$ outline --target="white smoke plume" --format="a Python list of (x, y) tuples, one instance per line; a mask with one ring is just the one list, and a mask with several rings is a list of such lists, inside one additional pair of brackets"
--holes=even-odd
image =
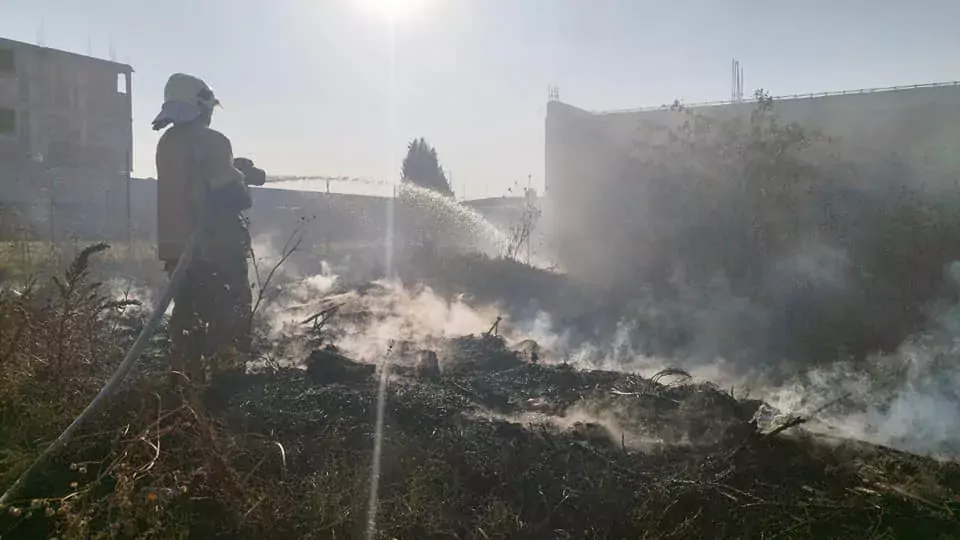
[(608, 405), (601, 406), (588, 404), (578, 404), (568, 408), (559, 415), (536, 412), (524, 412), (513, 414), (504, 414), (486, 410), (474, 414), (481, 417), (527, 426), (534, 425), (547, 425), (560, 430), (574, 430), (586, 425), (600, 426), (601, 430), (597, 434), (611, 444), (646, 453), (653, 451), (666, 445), (676, 446), (690, 444), (689, 440), (684, 438), (667, 440), (660, 434), (647, 431), (635, 422), (631, 421), (629, 412), (619, 408)]
[(948, 343), (928, 335), (915, 338), (906, 343), (894, 354), (872, 356), (866, 363), (855, 365), (848, 361), (839, 361), (826, 367), (803, 373), (787, 384), (765, 392), (764, 398), (777, 409), (794, 414), (809, 415), (818, 421), (812, 429), (888, 446), (909, 452), (955, 459), (960, 455), (960, 350), (952, 339)]
[[(360, 361), (377, 362), (398, 343), (437, 350), (450, 338), (486, 332), (501, 315), (500, 332), (511, 346), (528, 339), (538, 342), (543, 362), (566, 362), (583, 369), (607, 369), (648, 375), (669, 367), (685, 369), (698, 380), (712, 382), (725, 389), (734, 389), (737, 396), (761, 398), (783, 413), (812, 416), (809, 428), (922, 454), (949, 456), (960, 455), (960, 357), (952, 336), (960, 335), (960, 324), (952, 324), (954, 317), (940, 316), (935, 332), (908, 340), (895, 354), (877, 355), (857, 364), (843, 358), (820, 363), (814, 368), (786, 364), (766, 355), (765, 343), (771, 323), (770, 312), (734, 294), (722, 279), (706, 286), (679, 287), (681, 297), (667, 302), (639, 296), (609, 339), (574, 343), (570, 330), (556, 325), (550, 314), (541, 312), (531, 319), (510, 320), (497, 305), (473, 305), (464, 298), (444, 299), (423, 285), (407, 286), (396, 280), (381, 280), (361, 289), (346, 289), (334, 270), (324, 263), (320, 268), (300, 269), (288, 260), (279, 268), (265, 293), (259, 316), (266, 322), (271, 340), (304, 333), (303, 321), (328, 306), (341, 306), (331, 325), (331, 339), (344, 353)], [(808, 290), (843, 292), (848, 287), (852, 265), (843, 252), (811, 238), (770, 268), (766, 285), (777, 298), (803, 298)], [(284, 254), (282, 244), (266, 234), (253, 240), (260, 274), (251, 271), (251, 283), (259, 283)], [(683, 327), (689, 334), (682, 347), (665, 354), (653, 341), (658, 331)], [(303, 360), (309, 351), (304, 346), (293, 355)], [(675, 283), (684, 283), (683, 275), (675, 275)]]
[[(741, 366), (718, 352), (727, 329), (743, 323), (734, 321), (751, 307), (733, 302), (721, 307), (722, 294), (692, 310), (702, 324), (694, 346), (681, 354), (670, 356), (644, 354), (635, 350), (636, 321), (622, 320), (612, 340), (572, 344), (567, 331), (556, 327), (550, 315), (542, 312), (527, 320), (510, 320), (497, 305), (474, 306), (464, 298), (444, 299), (424, 285), (406, 286), (397, 280), (381, 280), (361, 288), (344, 290), (330, 267), (324, 264), (321, 272), (304, 278), (287, 278), (278, 284), (276, 294), (261, 308), (272, 337), (289, 336), (306, 331), (301, 322), (325, 307), (340, 305), (332, 324), (332, 340), (345, 355), (360, 361), (378, 363), (397, 343), (437, 350), (450, 338), (487, 332), (500, 316), (499, 331), (511, 346), (530, 339), (539, 343), (542, 362), (567, 363), (582, 369), (604, 369), (648, 375), (670, 366), (687, 370), (696, 380), (714, 383), (725, 389), (734, 389), (738, 397), (762, 398), (782, 413), (811, 416), (810, 429), (921, 454), (948, 457), (960, 455), (960, 349), (949, 331), (951, 318), (943, 317), (937, 333), (912, 338), (895, 354), (875, 356), (859, 364), (843, 359), (800, 373), (783, 383), (771, 384), (767, 367), (744, 373)], [(572, 411), (561, 420), (547, 420), (567, 426), (576, 421), (598, 422), (618, 433), (630, 430), (592, 412)], [(657, 442), (634, 434), (631, 445), (639, 448)], [(309, 352), (305, 347), (296, 354), (302, 360)]]
[(339, 309), (331, 326), (338, 348), (353, 359), (368, 362), (377, 362), (394, 347), (401, 344), (417, 349), (442, 350), (448, 340), (466, 335), (478, 335), (490, 331), (496, 323), (500, 335), (511, 345), (516, 345), (527, 339), (550, 341), (546, 330), (535, 321), (519, 325), (512, 323), (495, 305), (471, 306), (461, 296), (450, 301), (441, 297), (428, 287), (421, 285), (406, 287), (397, 280), (379, 280), (362, 289), (355, 289), (326, 296), (321, 304), (326, 306), (337, 305)]

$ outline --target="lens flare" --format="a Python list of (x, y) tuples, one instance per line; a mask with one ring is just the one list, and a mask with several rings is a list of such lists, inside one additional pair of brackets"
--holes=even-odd
[(414, 17), (423, 11), (425, 4), (425, 0), (360, 0), (362, 7), (369, 12), (377, 16), (393, 21), (408, 19)]

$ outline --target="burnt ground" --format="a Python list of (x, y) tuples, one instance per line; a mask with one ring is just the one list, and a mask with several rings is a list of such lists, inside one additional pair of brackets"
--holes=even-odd
[[(411, 380), (399, 375), (387, 386), (379, 524), (383, 537), (521, 538), (960, 538), (960, 478), (960, 467), (853, 442), (822, 441), (796, 430), (771, 436), (758, 433), (750, 423), (757, 403), (741, 403), (710, 385), (665, 385), (635, 376), (606, 372), (583, 372), (561, 366), (523, 365), (495, 372), (468, 372), (437, 381)], [(343, 462), (359, 484), (350, 492), (364, 494), (374, 429), (377, 383), (318, 383), (294, 371), (245, 380), (224, 397), (218, 413), (236, 431), (270, 433), (288, 446), (288, 474), (309, 477)], [(626, 433), (613, 433), (608, 422), (592, 423), (578, 414), (566, 424), (546, 418), (567, 413), (579, 404), (602, 419), (604, 411), (613, 411)], [(363, 499), (342, 504), (342, 534), (350, 536), (366, 513)], [(309, 534), (309, 525), (289, 523), (291, 535)], [(538, 413), (526, 418), (516, 413)]]
[[(459, 350), (471, 357), (439, 378), (418, 377), (414, 368), (395, 365), (386, 385), (376, 531), (380, 538), (960, 538), (960, 467), (857, 442), (825, 440), (793, 428), (774, 434), (760, 432), (751, 421), (760, 403), (737, 400), (712, 385), (691, 383), (678, 373), (647, 379), (635, 375), (506, 361), (502, 342), (488, 337), (462, 340)], [(310, 370), (289, 369), (268, 373), (221, 376), (206, 390), (201, 403), (142, 387), (118, 397), (115, 409), (42, 482), (47, 492), (77, 476), (75, 463), (89, 463), (99, 471), (88, 488), (101, 496), (73, 508), (88, 531), (112, 527), (112, 537), (201, 538), (358, 538), (366, 531), (379, 380), (373, 370), (336, 355), (319, 355)], [(46, 538), (60, 530), (37, 514), (0, 523), (3, 538)], [(144, 421), (146, 435), (160, 450), (142, 443), (118, 444), (117, 425), (129, 428)], [(487, 354), (502, 357), (490, 367), (482, 362)], [(85, 490), (84, 480), (70, 488)]]
[[(462, 338), (449, 342), (442, 375), (425, 376), (403, 358), (391, 363), (385, 381), (381, 430), (377, 426), (379, 371), (329, 351), (307, 360), (307, 369), (277, 369), (255, 374), (221, 375), (203, 390), (170, 383), (164, 359), (166, 343), (161, 332), (138, 373), (138, 381), (111, 398), (110, 405), (53, 461), (43, 467), (11, 507), (0, 508), (0, 539), (173, 538), (363, 538), (368, 530), (383, 539), (458, 538), (726, 538), (960, 538), (960, 463), (934, 460), (860, 442), (830, 439), (805, 432), (802, 425), (774, 432), (762, 432), (752, 421), (761, 403), (736, 399), (721, 389), (671, 372), (648, 378), (623, 373), (577, 370), (569, 366), (524, 363), (497, 338)], [(525, 319), (544, 309), (578, 338), (603, 342), (622, 315), (616, 294), (598, 295), (548, 273), (506, 261), (465, 257), (445, 259), (402, 277), (426, 283), (447, 299), (466, 294), (479, 304), (499, 303), (509, 318)], [(76, 413), (52, 410), (62, 405), (37, 399), (35, 418), (50, 420), (13, 433), (23, 440), (0, 440), (0, 462), (24, 467)], [(372, 524), (370, 488), (376, 447), (381, 454), (375, 518)], [(85, 404), (91, 388), (66, 386)], [(78, 358), (83, 375), (97, 380), (88, 361)], [(91, 348), (90, 358), (107, 357), (102, 350)]]

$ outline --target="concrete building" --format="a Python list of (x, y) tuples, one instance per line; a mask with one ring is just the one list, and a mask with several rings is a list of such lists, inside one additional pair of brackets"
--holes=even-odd
[(0, 220), (8, 229), (12, 220), (60, 236), (70, 236), (81, 224), (97, 230), (120, 229), (127, 210), (127, 179), (131, 166), (132, 144), (131, 67), (123, 64), (0, 38), (0, 194), (0, 201), (7, 209), (0, 214)]
[[(617, 255), (606, 248), (615, 243), (591, 240), (595, 227), (585, 226), (603, 221), (613, 228), (642, 206), (642, 201), (623, 200), (621, 183), (637, 181), (637, 148), (653, 148), (690, 117), (669, 107), (616, 111), (590, 111), (567, 104), (552, 96), (545, 121), (545, 184), (548, 203), (545, 220), (562, 265), (575, 272), (578, 265), (587, 273), (589, 261)], [(835, 138), (845, 155), (890, 157), (926, 175), (949, 176), (960, 169), (960, 82), (934, 84), (778, 97), (774, 97), (774, 110), (783, 122), (793, 122)], [(746, 101), (738, 103), (724, 102), (687, 105), (693, 111), (719, 120), (751, 113), (756, 103)]]

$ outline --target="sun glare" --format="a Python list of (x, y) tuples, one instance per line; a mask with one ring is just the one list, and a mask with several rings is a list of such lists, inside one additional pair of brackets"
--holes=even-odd
[(422, 11), (424, 6), (425, 0), (360, 0), (364, 8), (373, 14), (389, 20), (394, 21), (412, 18)]

